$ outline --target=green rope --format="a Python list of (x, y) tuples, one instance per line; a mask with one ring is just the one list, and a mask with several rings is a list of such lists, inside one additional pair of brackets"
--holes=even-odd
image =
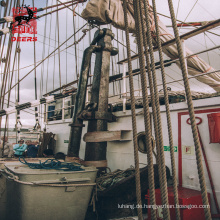
[(45, 162), (41, 163), (41, 161), (38, 162), (40, 163), (30, 163), (26, 161), (24, 157), (19, 157), (19, 161), (23, 164), (27, 165), (29, 168), (34, 169), (53, 169), (67, 171), (80, 171), (85, 169), (82, 169), (80, 164), (76, 163), (71, 163), (61, 162), (57, 160), (51, 159), (46, 160)]

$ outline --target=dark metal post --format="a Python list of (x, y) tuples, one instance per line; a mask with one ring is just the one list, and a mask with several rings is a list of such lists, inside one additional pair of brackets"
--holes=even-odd
[[(93, 84), (91, 94), (91, 103), (97, 103), (98, 109), (97, 113), (103, 114), (108, 112), (108, 104), (109, 82), (109, 76), (110, 58), (111, 54), (116, 55), (118, 51), (114, 48), (112, 46), (111, 42), (114, 37), (114, 35), (111, 30), (107, 29), (103, 29), (104, 31), (104, 37), (99, 40), (97, 45), (102, 47), (101, 51), (96, 52), (96, 59), (94, 73)], [(93, 161), (106, 161), (106, 152), (107, 142), (94, 143), (86, 143), (85, 160), (86, 162)], [(99, 131), (107, 131), (107, 119), (95, 119), (88, 122), (88, 132)]]
[(77, 157), (79, 156), (79, 152), (81, 139), (83, 124), (83, 120), (79, 119), (78, 118), (79, 113), (84, 110), (85, 104), (86, 94), (86, 90), (88, 82), (88, 78), (91, 60), (92, 53), (96, 50), (97, 46), (92, 45), (85, 50), (83, 56), (81, 71), (78, 87), (77, 91), (76, 100), (74, 108), (74, 114), (72, 119), (72, 123), (70, 124), (71, 128), (70, 135), (69, 139), (68, 152), (67, 156), (72, 157)]
[[(79, 153), (83, 124), (83, 119), (79, 117), (85, 107), (86, 91), (91, 60), (92, 53), (96, 51), (96, 61), (94, 73), (92, 92), (91, 102), (98, 104), (98, 109), (97, 113), (103, 114), (108, 112), (109, 71), (110, 61), (110, 55), (116, 55), (118, 51), (116, 48), (113, 48), (111, 42), (114, 37), (111, 31), (112, 30), (104, 29), (102, 30), (98, 30), (95, 34), (94, 39), (91, 44), (84, 52), (79, 82), (77, 92), (73, 118), (71, 125), (70, 123), (71, 129), (69, 140), (68, 151), (67, 157), (78, 157)], [(86, 156), (86, 160), (97, 161), (106, 160), (106, 150), (107, 142), (103, 142), (101, 143), (95, 144), (86, 151), (86, 155), (92, 154), (90, 156)], [(88, 130), (93, 131), (107, 131), (107, 120), (103, 119), (97, 120), (95, 119), (89, 122)], [(97, 46), (94, 45), (97, 43)]]

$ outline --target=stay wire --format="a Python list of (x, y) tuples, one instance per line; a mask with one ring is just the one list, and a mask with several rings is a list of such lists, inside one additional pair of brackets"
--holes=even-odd
[[(58, 52), (58, 57), (59, 71), (59, 83), (61, 88), (62, 83), (61, 76), (62, 75), (61, 72), (61, 67), (60, 52), (60, 46), (59, 48), (60, 42), (60, 35), (59, 20), (59, 16), (58, 12), (59, 14), (58, 9), (56, 14), (57, 22), (57, 31), (58, 45), (58, 49), (59, 47)], [(61, 93), (61, 90), (60, 91)]]
[[(196, 5), (198, 1), (199, 0), (196, 0), (196, 1), (191, 9), (187, 15), (183, 22), (184, 24), (186, 21), (186, 20), (191, 13), (194, 8)], [(179, 32), (181, 28), (182, 27), (180, 27)]]
[[(47, 26), (47, 15), (45, 18), (44, 29), (44, 33), (43, 37), (44, 35), (43, 42), (43, 48), (42, 57), (42, 61), (45, 57), (45, 51), (46, 49), (45, 44), (46, 40)], [(44, 86), (43, 81), (44, 83), (43, 77), (44, 79), (44, 70), (45, 62), (41, 67), (41, 72), (40, 87), (40, 97), (42, 97), (43, 93)], [(48, 0), (46, 2), (46, 8), (48, 5)], [(47, 13), (47, 8), (46, 11)]]
[[(78, 63), (77, 56), (77, 45), (74, 46), (75, 56), (75, 68), (76, 80), (79, 80), (78, 73), (78, 68), (77, 61)], [(73, 16), (73, 24), (74, 38), (74, 42), (76, 39), (76, 33), (75, 35), (76, 31), (75, 16)], [(78, 83), (77, 81), (77, 85), (78, 87)], [(73, 10), (73, 5), (72, 8)]]
[[(49, 72), (49, 68), (50, 58), (52, 56), (49, 56), (47, 60), (47, 68), (46, 83), (46, 90), (45, 90), (47, 94), (48, 91), (48, 87), (47, 89), (48, 83)], [(48, 56), (50, 52), (51, 35), (52, 23), (52, 16), (50, 17), (50, 21), (49, 36), (49, 41), (48, 52)]]

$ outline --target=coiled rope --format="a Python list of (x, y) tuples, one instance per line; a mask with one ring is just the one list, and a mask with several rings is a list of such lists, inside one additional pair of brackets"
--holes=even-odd
[(135, 169), (133, 168), (129, 168), (125, 170), (119, 170), (119, 169), (109, 173), (107, 173), (97, 178), (96, 179), (96, 180), (98, 191), (103, 191), (121, 181), (121, 180), (126, 178), (134, 174), (135, 173)]
[(24, 157), (19, 157), (19, 161), (23, 164), (27, 165), (29, 168), (34, 169), (51, 169), (67, 171), (81, 171), (85, 169), (81, 168), (81, 164), (75, 163), (71, 163), (61, 162), (57, 160), (51, 159), (46, 160), (45, 162), (41, 163), (41, 161), (38, 162), (40, 163), (30, 163), (26, 161)]

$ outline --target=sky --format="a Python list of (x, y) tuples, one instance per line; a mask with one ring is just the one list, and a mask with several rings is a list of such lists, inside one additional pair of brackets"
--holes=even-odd
[[(63, 49), (74, 42), (74, 36), (62, 46), (60, 56), (56, 55), (45, 61), (36, 69), (37, 81), (37, 95), (39, 100), (44, 94), (65, 84), (77, 79), (77, 76), (80, 72), (83, 52), (92, 40), (94, 34), (97, 29), (95, 28), (75, 47), (73, 46), (66, 50)], [(37, 41), (35, 45), (36, 51), (36, 61), (42, 60), (58, 46), (58, 39), (60, 44), (74, 33), (74, 27), (77, 31), (82, 25), (86, 24), (86, 21), (77, 16), (73, 16), (73, 12), (67, 9), (58, 12), (58, 23), (57, 20), (57, 14), (48, 15), (37, 20)], [(206, 21), (215, 20), (219, 18), (220, 0), (214, 0), (210, 1), (204, 0), (174, 0), (173, 2), (177, 19), (187, 22)], [(197, 52), (219, 45), (220, 41), (220, 37), (209, 33), (205, 33), (194, 37), (186, 41), (186, 46), (194, 52)], [(20, 79), (32, 70), (34, 66), (34, 44), (29, 42), (21, 42), (20, 46), (21, 50), (20, 59)], [(20, 104), (30, 101), (34, 101), (35, 97), (34, 75), (34, 70), (20, 83)], [(122, 46), (113, 39), (113, 45), (119, 49), (119, 54), (111, 59), (111, 66), (110, 75), (115, 74), (122, 73), (124, 67), (116, 65), (117, 61), (126, 58), (126, 48)], [(216, 69), (220, 70), (219, 53), (219, 48), (210, 52), (201, 54), (201, 57)], [(174, 65), (166, 69), (168, 83), (174, 79), (181, 79), (181, 73), (178, 67)], [(32, 114), (21, 113), (22, 124), (34, 126), (35, 122), (33, 109), (29, 109)], [(156, 0), (157, 7), (157, 11), (162, 14), (169, 16), (169, 10), (167, 1), (161, 0)], [(213, 90), (206, 86), (202, 85), (196, 80), (191, 80), (191, 88), (197, 91), (213, 92)], [(124, 33), (120, 30), (112, 29), (115, 34), (115, 39), (125, 44), (125, 38)], [(114, 84), (114, 92), (113, 89), (113, 84), (110, 84), (110, 95), (116, 94), (120, 93), (120, 86), (118, 82)], [(171, 85), (172, 90), (183, 90), (182, 82)], [(17, 97), (17, 90), (11, 92), (11, 104), (13, 107)], [(43, 1), (35, 0), (35, 6), (38, 8), (46, 6), (47, 1)], [(171, 20), (160, 15), (159, 17), (167, 26), (171, 25)], [(76, 12), (80, 14), (87, 3), (77, 5)], [(194, 29), (193, 28), (189, 27), (179, 29), (180, 35)], [(140, 80), (138, 75), (135, 79), (135, 89), (139, 90)], [(18, 78), (18, 71), (14, 71), (13, 86)], [(15, 122), (13, 114), (10, 121), (9, 127), (14, 127)], [(220, 27), (210, 30), (220, 36)], [(79, 39), (83, 34), (81, 30), (75, 35), (75, 40)], [(48, 5), (56, 5), (56, 0), (48, 0)], [(136, 43), (131, 43), (132, 51), (137, 51)], [(95, 56), (92, 57), (91, 75), (93, 71)], [(7, 39), (2, 53), (6, 55), (7, 47)], [(139, 64), (137, 60), (133, 62), (133, 68), (137, 68)], [(32, 6), (32, 0), (25, 0), (25, 4)], [(0, 73), (4, 72), (4, 66), (1, 62)], [(158, 83), (161, 82), (160, 74), (158, 70)], [(15, 63), (15, 69), (18, 69), (18, 60)], [(3, 14), (3, 8), (0, 11), (1, 18)], [(158, 55), (155, 54), (156, 61), (158, 61)], [(38, 13), (38, 15), (44, 14), (45, 11)], [(172, 34), (172, 28), (168, 27), (171, 32)], [(15, 43), (12, 51), (15, 50)], [(75, 54), (78, 56), (76, 61)], [(1, 51), (3, 47), (1, 44)], [(1, 81), (3, 75), (1, 74)]]

